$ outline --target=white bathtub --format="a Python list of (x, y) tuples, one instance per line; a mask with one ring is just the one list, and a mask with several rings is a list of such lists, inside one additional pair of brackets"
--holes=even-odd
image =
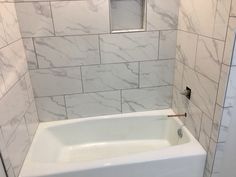
[[(173, 114), (172, 110), (163, 110), (161, 111), (156, 111), (107, 116), (87, 118), (85, 119), (69, 120), (54, 122), (40, 124), (32, 144), (21, 171), (20, 177), (202, 177), (206, 158), (206, 152), (190, 133), (181, 123), (177, 118), (167, 118), (166, 114)], [(183, 137), (179, 138), (177, 131), (181, 127), (183, 131)]]

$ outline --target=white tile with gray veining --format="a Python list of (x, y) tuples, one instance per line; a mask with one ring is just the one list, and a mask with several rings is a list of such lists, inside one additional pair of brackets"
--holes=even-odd
[(0, 13), (0, 48), (1, 48), (7, 45), (7, 42), (4, 29), (3, 26), (3, 22), (1, 21), (3, 21)]
[(36, 97), (45, 96), (50, 96), (66, 94), (80, 93), (82, 92), (81, 73), (80, 68), (78, 67), (73, 67), (71, 68), (67, 68), (47, 69), (31, 70), (30, 73), (33, 89)]
[(69, 119), (73, 118), (77, 118), (93, 116), (105, 115), (116, 114), (121, 113), (121, 98), (120, 91), (113, 91), (109, 92), (101, 92), (84, 94), (70, 95), (66, 96), (66, 101), (68, 116)]
[(101, 35), (100, 37), (101, 59), (102, 63), (113, 63), (126, 62), (137, 61), (150, 60), (154, 60), (158, 59), (158, 48), (159, 32), (140, 32), (138, 33), (114, 34), (109, 34)]
[(230, 11), (231, 1), (232, 0), (218, 0), (217, 2), (217, 6), (216, 11), (214, 23), (213, 37), (217, 39), (224, 40), (225, 40), (226, 33), (228, 25), (228, 20)]
[(210, 117), (213, 117), (216, 99), (217, 93), (218, 84), (214, 82), (197, 72), (186, 66), (184, 68), (183, 84), (183, 88), (185, 88), (187, 86), (191, 88), (192, 90), (192, 94), (191, 99), (194, 104), (201, 109), (204, 113)]
[[(8, 43), (11, 43), (15, 41), (20, 39), (21, 37), (20, 31), (18, 25), (19, 25), (18, 23), (17, 16), (15, 8), (15, 4), (13, 3), (0, 3), (0, 27), (1, 25), (1, 20), (4, 30), (5, 34), (5, 38)], [(1, 31), (1, 26), (0, 29)], [(0, 35), (1, 37), (1, 33)], [(1, 42), (1, 38), (0, 40)]]
[[(178, 90), (174, 85), (173, 90), (172, 105), (172, 107), (173, 111), (177, 114), (181, 114), (187, 112), (187, 108), (188, 104), (187, 98), (181, 94), (179, 93), (182, 91)], [(184, 119), (180, 119), (184, 122), (186, 121)]]
[[(211, 79), (215, 81), (215, 82), (219, 82), (219, 78), (221, 70), (221, 65), (223, 57), (224, 43), (224, 42), (217, 40), (212, 39), (200, 36), (198, 42), (197, 52), (196, 57), (196, 64), (195, 69), (199, 72)], [(210, 65), (210, 70), (209, 68)]]
[(33, 140), (33, 138), (35, 134), (39, 124), (38, 114), (37, 113), (37, 109), (35, 103), (35, 101), (33, 101), (28, 108), (24, 116), (28, 132), (31, 140)]
[(144, 17), (145, 1), (141, 0), (134, 0), (122, 1), (112, 0), (110, 1), (111, 7), (110, 12), (111, 10), (111, 15), (112, 31), (117, 30), (122, 30), (139, 29), (143, 29), (144, 27), (143, 23), (144, 21)]
[(0, 69), (2, 73), (3, 78), (5, 82), (5, 85), (7, 90), (16, 83), (16, 81), (20, 79), (22, 75), (26, 72), (27, 68), (26, 58), (22, 41), (20, 40), (16, 42), (7, 46), (7, 47), (0, 49)]
[(38, 38), (35, 39), (35, 45), (39, 68), (48, 68), (68, 66), (75, 66), (84, 65), (99, 64), (100, 62), (98, 36), (94, 35), (90, 36), (82, 36), (60, 37)]
[(216, 104), (215, 112), (213, 122), (211, 136), (211, 137), (216, 143), (218, 140), (221, 123), (223, 113), (223, 109), (220, 105)]
[(150, 87), (155, 86), (172, 85), (173, 83), (174, 72), (174, 68), (175, 60), (158, 60), (156, 61), (150, 61), (140, 62), (140, 87)]
[(83, 81), (84, 91), (87, 92), (105, 91), (112, 90), (123, 89), (134, 88), (138, 88), (138, 63), (124, 63), (120, 64), (111, 64), (92, 66), (83, 66), (82, 69)]
[(34, 97), (33, 88), (31, 83), (31, 79), (29, 73), (30, 72), (27, 72), (24, 77), (26, 84), (28, 94), (29, 100), (30, 103), (34, 101)]
[(54, 32), (52, 19), (49, 2), (23, 2), (21, 3), (16, 3), (16, 8), (20, 27), (21, 31), (22, 37), (33, 37), (46, 36), (50, 36), (54, 35)]
[(182, 31), (178, 31), (177, 41), (176, 50), (176, 59), (178, 59), (178, 60), (192, 68), (194, 68), (195, 63), (195, 59), (197, 44), (198, 36), (194, 34)]
[(13, 135), (10, 139), (7, 144), (7, 148), (9, 155), (10, 160), (14, 171), (15, 175), (18, 176), (26, 155), (28, 151), (30, 144), (30, 138), (28, 134), (24, 119), (21, 119), (21, 121), (17, 128), (16, 129)]
[(160, 31), (160, 38), (159, 55), (159, 59), (171, 59), (176, 58), (176, 45), (177, 35), (177, 31), (175, 30), (169, 30), (167, 31)]
[(211, 132), (213, 123), (212, 119), (207, 116), (204, 113), (203, 115), (201, 125), (200, 135), (199, 140), (202, 145), (205, 149), (205, 150), (209, 150), (208, 149), (210, 142)]
[[(179, 18), (178, 29), (179, 29), (190, 32), (196, 33), (207, 36), (212, 37), (213, 35), (215, 18), (217, 2), (217, 0), (212, 0), (208, 1), (202, 0), (190, 0), (192, 1), (186, 0), (180, 0), (180, 5)], [(204, 7), (203, 9), (203, 5), (204, 3)]]
[[(5, 118), (4, 119), (0, 119), (0, 124), (2, 128), (3, 133), (5, 140), (8, 140), (10, 136), (11, 136), (15, 129), (19, 124), (20, 120), (24, 115), (29, 105), (29, 100), (28, 96), (26, 83), (23, 77), (12, 89), (8, 91), (6, 95), (1, 99), (0, 104), (0, 115)], [(11, 109), (14, 108), (14, 111)]]
[(39, 120), (42, 122), (52, 121), (59, 120), (63, 120), (67, 118), (66, 111), (66, 107), (65, 103), (64, 96), (55, 96), (53, 97), (49, 97), (35, 98), (38, 112)]
[(231, 11), (230, 12), (230, 16), (236, 16), (236, 0), (232, 0)]
[(122, 90), (122, 112), (134, 112), (151, 110), (162, 109), (170, 108), (171, 104), (172, 91), (172, 87), (170, 86), (163, 86), (163, 87), (136, 89), (126, 90)]
[(200, 134), (201, 123), (202, 115), (202, 111), (190, 101), (187, 104), (187, 113), (188, 117), (186, 119), (185, 124), (186, 126), (190, 131), (196, 139), (198, 139)]
[(183, 76), (184, 64), (183, 64), (177, 60), (175, 60), (174, 77), (173, 84), (177, 89), (182, 90), (183, 88), (183, 83), (182, 85), (183, 80)]
[(107, 0), (92, 0), (90, 1), (83, 0), (79, 1), (63, 1), (53, 2), (51, 3), (55, 29), (56, 34), (59, 35), (85, 34), (95, 34), (108, 33), (110, 32), (109, 17), (109, 5)]
[(173, 29), (177, 29), (178, 23), (179, 4), (179, 0), (164, 0), (166, 1), (158, 0), (147, 0), (147, 30), (160, 30)]
[(5, 93), (6, 91), (5, 85), (1, 71), (0, 69), (0, 100), (1, 98)]
[(28, 69), (36, 69), (38, 68), (38, 64), (37, 60), (34, 46), (32, 38), (24, 38), (23, 41), (24, 46), (26, 55), (26, 57), (28, 65)]

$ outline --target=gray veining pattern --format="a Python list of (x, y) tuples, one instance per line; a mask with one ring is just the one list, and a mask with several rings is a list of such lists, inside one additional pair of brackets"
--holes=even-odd
[(71, 37), (59, 37), (41, 38), (35, 39), (35, 45), (38, 62), (39, 68), (51, 68), (55, 67), (74, 66), (94, 64), (99, 64), (100, 62), (98, 36), (75, 36)]
[(36, 97), (45, 96), (52, 96), (64, 94), (80, 93), (82, 92), (81, 73), (80, 68), (78, 67), (75, 67), (71, 68), (65, 68), (47, 69), (31, 70), (30, 73), (31, 78), (34, 91)]
[(138, 88), (138, 63), (124, 63), (120, 64), (111, 64), (92, 66), (86, 66), (82, 67), (83, 83), (85, 93), (86, 92), (106, 91), (109, 90), (125, 89), (132, 88)]
[(166, 1), (158, 0), (147, 0), (147, 30), (160, 30), (173, 29), (177, 29), (178, 22), (179, 0), (164, 0)]
[(95, 34), (108, 33), (110, 32), (109, 17), (109, 8), (108, 1), (106, 0), (92, 0), (90, 1), (83, 0), (79, 1), (63, 1), (51, 2), (52, 10), (52, 12), (54, 20), (55, 31), (57, 35), (88, 34)]
[(158, 59), (158, 47), (159, 33), (157, 32), (141, 32), (139, 33), (135, 33), (113, 34), (109, 35), (111, 34), (102, 35), (100, 36), (101, 54), (101, 59), (102, 63), (112, 63), (129, 62), (134, 61), (153, 60)]
[(113, 91), (111, 92), (101, 92), (84, 94), (70, 95), (66, 96), (66, 101), (68, 116), (69, 119), (76, 118), (86, 117), (100, 115), (107, 115), (121, 113), (121, 98), (120, 91)]
[(36, 69), (38, 68), (38, 64), (35, 51), (35, 47), (33, 43), (33, 39), (31, 38), (24, 38), (23, 41), (25, 50), (26, 56), (28, 67), (28, 69)]

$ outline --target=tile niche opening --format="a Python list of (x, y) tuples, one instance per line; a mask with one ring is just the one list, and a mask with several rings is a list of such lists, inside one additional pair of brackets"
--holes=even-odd
[(111, 13), (111, 25), (112, 33), (125, 32), (140, 31), (144, 31), (145, 29), (145, 18), (146, 4), (146, 0), (110, 0), (110, 4), (111, 8), (110, 7)]

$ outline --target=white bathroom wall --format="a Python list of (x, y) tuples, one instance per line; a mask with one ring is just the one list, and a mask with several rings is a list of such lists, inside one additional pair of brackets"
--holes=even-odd
[[(178, 14), (179, 0), (147, 0), (145, 19), (146, 28), (141, 32), (111, 34), (111, 21), (108, 0), (89, 0), (61, 1), (29, 2), (18, 0), (16, 6), (21, 32), (26, 50), (28, 63), (38, 110), (40, 121), (46, 121), (57, 120), (118, 113), (150, 110), (168, 108), (171, 106), (176, 37), (176, 33), (178, 18)], [(131, 6), (127, 14), (133, 14), (133, 11), (137, 10), (136, 6)], [(115, 16), (116, 22), (124, 16)], [(139, 3), (131, 0), (127, 3)]]
[[(185, 121), (186, 125), (199, 141), (208, 153), (204, 177), (215, 177), (219, 176), (221, 170), (220, 166), (222, 159), (226, 136), (228, 120), (224, 117), (228, 112), (229, 105), (225, 104), (225, 96), (228, 80), (233, 46), (234, 42), (235, 20), (231, 9), (234, 9), (233, 4), (231, 6), (231, 0), (215, 0), (211, 1), (201, 0), (180, 0), (179, 22), (178, 26), (179, 30), (177, 34), (177, 43), (174, 86), (173, 99), (173, 109), (177, 112), (182, 112), (187, 111), (189, 116)], [(186, 100), (180, 93), (187, 86), (192, 89), (192, 97), (190, 101)]]
[(5, 2), (4, 0), (0, 2), (0, 150), (3, 157), (4, 163), (9, 177), (14, 177), (18, 176), (22, 164), (38, 125), (38, 118), (31, 85), (30, 81), (25, 52), (19, 29), (15, 8), (15, 4), (11, 2)]

